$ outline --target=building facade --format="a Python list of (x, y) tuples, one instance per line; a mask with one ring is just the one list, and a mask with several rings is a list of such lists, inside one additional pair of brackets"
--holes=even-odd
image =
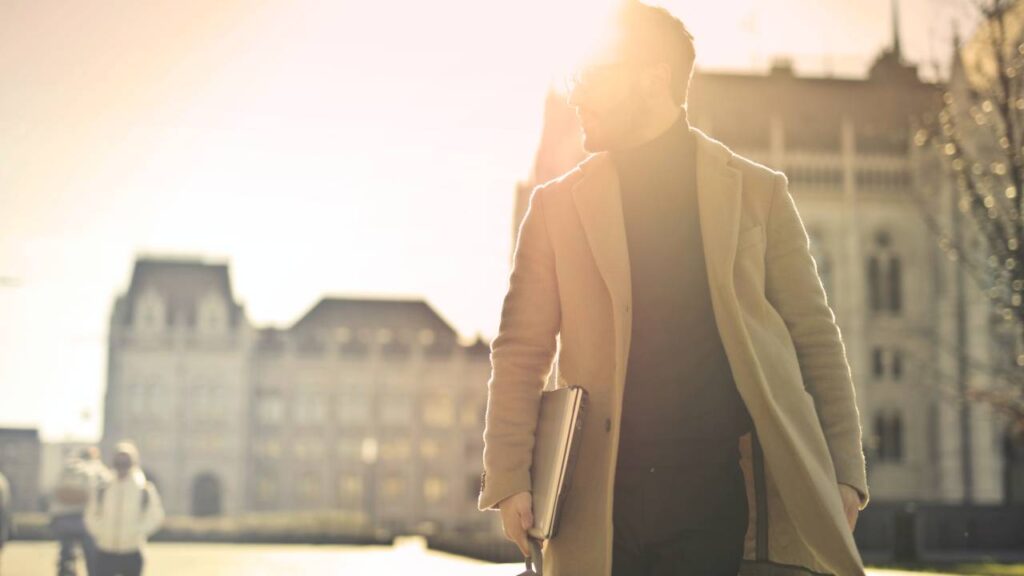
[(170, 514), (206, 515), (286, 511), (326, 511), (355, 528), (378, 528), (393, 532), (459, 531), (493, 527), (492, 519), (475, 511), (482, 461), (482, 433), (490, 364), (488, 345), (481, 340), (462, 344), (455, 330), (425, 301), (325, 297), (289, 328), (252, 327), (231, 289), (227, 265), (191, 260), (141, 259), (136, 263), (128, 291), (117, 300), (112, 318), (103, 448), (107, 455), (118, 439), (133, 439), (139, 445), (143, 468), (159, 486)]
[(0, 428), (0, 471), (7, 479), (10, 485), (13, 511), (26, 512), (39, 510), (41, 506), (39, 490), (40, 458), (41, 446), (38, 430), (30, 428)]
[(481, 465), (483, 419), (489, 370), (489, 347), (481, 340), (462, 346), (454, 329), (423, 300), (323, 299), (288, 330), (261, 329), (254, 349), (250, 427), (251, 447), (249, 508), (253, 510), (334, 510), (353, 525), (371, 526), (392, 532), (411, 531), (425, 533), (471, 529), (487, 522), (474, 508)]

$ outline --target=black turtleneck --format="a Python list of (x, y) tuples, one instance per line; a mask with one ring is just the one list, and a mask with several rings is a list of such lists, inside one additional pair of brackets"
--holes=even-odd
[(735, 441), (752, 426), (748, 412), (737, 391), (714, 318), (703, 249), (698, 208), (696, 174), (696, 137), (691, 133), (684, 109), (678, 120), (663, 133), (642, 145), (610, 153), (618, 173), (631, 268), (633, 324), (624, 395), (618, 465), (623, 466), (665, 465), (737, 458)]

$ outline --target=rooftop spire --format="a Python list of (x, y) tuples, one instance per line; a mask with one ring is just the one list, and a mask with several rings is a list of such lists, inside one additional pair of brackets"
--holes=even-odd
[(897, 59), (902, 60), (902, 56), (900, 36), (899, 25), (899, 4), (898, 0), (893, 0), (892, 5), (893, 51), (897, 58)]

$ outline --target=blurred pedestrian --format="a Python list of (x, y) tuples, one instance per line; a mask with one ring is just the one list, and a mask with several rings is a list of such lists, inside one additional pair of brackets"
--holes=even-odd
[(86, 568), (86, 573), (90, 576), (96, 575), (95, 565), (96, 553), (94, 541), (85, 526), (84, 517), (85, 509), (91, 494), (110, 479), (110, 474), (101, 461), (98, 449), (92, 445), (82, 449), (64, 463), (57, 485), (50, 501), (50, 526), (59, 543), (58, 576), (75, 576), (77, 572), (78, 547), (81, 546)]
[(85, 523), (95, 541), (97, 549), (97, 576), (139, 576), (142, 572), (144, 560), (143, 553), (146, 542), (160, 527), (164, 518), (164, 512), (158, 492), (154, 485), (148, 481), (139, 466), (138, 450), (132, 442), (120, 442), (115, 448), (112, 464), (115, 474), (114, 478), (108, 483), (99, 487), (91, 496), (85, 513)]

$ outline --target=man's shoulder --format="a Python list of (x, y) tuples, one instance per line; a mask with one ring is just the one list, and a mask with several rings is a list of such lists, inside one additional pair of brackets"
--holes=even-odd
[(537, 185), (532, 190), (531, 195), (539, 195), (544, 196), (545, 200), (552, 197), (559, 197), (568, 194), (584, 176), (585, 167), (594, 155), (591, 155), (560, 175)]
[(730, 162), (733, 167), (739, 170), (746, 176), (753, 177), (759, 181), (766, 180), (771, 180), (781, 175), (785, 176), (781, 171), (761, 163), (753, 159), (742, 155), (734, 152)]

